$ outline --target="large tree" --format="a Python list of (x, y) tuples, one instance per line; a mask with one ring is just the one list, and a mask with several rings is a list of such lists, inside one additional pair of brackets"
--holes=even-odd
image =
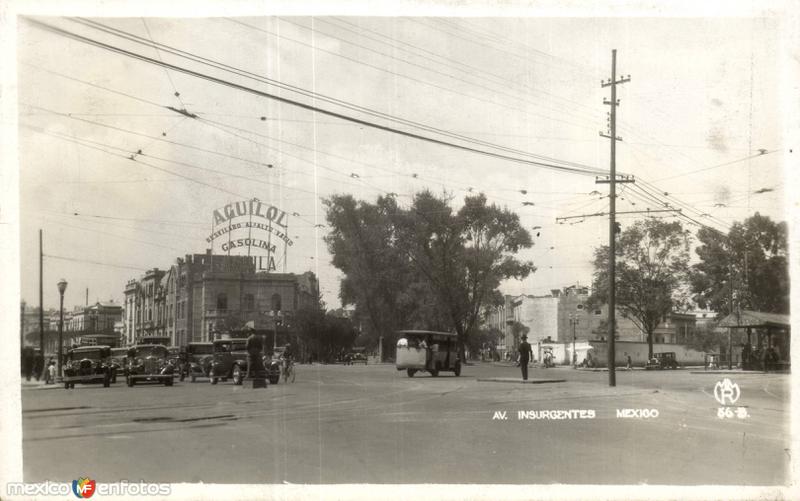
[(521, 250), (532, 246), (530, 234), (520, 223), (518, 215), (495, 205), (488, 205), (484, 194), (465, 196), (464, 204), (457, 212), (453, 210), (448, 197), (435, 195), (428, 190), (416, 194), (409, 209), (397, 211), (394, 218), (397, 235), (397, 245), (408, 258), (411, 265), (427, 282), (436, 296), (438, 305), (449, 318), (451, 327), (457, 334), (462, 354), (470, 334), (477, 327), (484, 307), (497, 299), (499, 295), (498, 288), (501, 282), (509, 278), (523, 279), (535, 270), (532, 263), (518, 260), (515, 255)]
[(523, 278), (534, 270), (533, 264), (515, 259), (516, 252), (532, 245), (529, 233), (522, 227), (516, 214), (488, 203), (483, 195), (467, 196), (458, 212), (451, 207), (449, 198), (425, 191), (415, 195), (410, 208), (401, 208), (392, 196), (379, 197), (374, 204), (356, 200), (349, 196), (334, 196), (326, 201), (327, 219), (332, 231), (326, 239), (335, 266), (344, 272), (340, 295), (344, 304), (355, 304), (357, 314), (367, 316), (376, 331), (385, 335), (399, 328), (419, 328), (456, 331), (462, 354), (469, 333), (476, 328), (484, 306), (497, 299), (499, 283), (510, 278)]
[(734, 223), (727, 235), (709, 228), (701, 228), (696, 235), (700, 243), (696, 250), (700, 262), (692, 266), (691, 286), (695, 302), (702, 307), (707, 307), (723, 316), (729, 314), (736, 299), (740, 308), (777, 313), (789, 313), (790, 285), (787, 256), (788, 252), (786, 223), (774, 221), (757, 213), (744, 221)]
[(402, 323), (399, 307), (400, 296), (405, 289), (408, 269), (404, 264), (405, 260), (394, 245), (394, 229), (388, 214), (395, 212), (396, 202), (390, 197), (380, 197), (375, 204), (355, 200), (351, 195), (335, 195), (323, 202), (327, 208), (326, 218), (331, 231), (324, 239), (333, 258), (333, 265), (344, 273), (340, 288), (340, 298), (343, 305), (356, 305), (358, 317), (369, 319), (367, 327), (375, 337), (395, 331)]
[(333, 362), (340, 353), (349, 351), (354, 345), (358, 332), (350, 320), (336, 315), (331, 312), (325, 313), (323, 309), (311, 308), (306, 308), (299, 311), (296, 317), (296, 329), (300, 343), (307, 355), (311, 354), (315, 360), (328, 363)]
[[(653, 357), (653, 334), (656, 328), (672, 310), (683, 305), (687, 298), (685, 283), (689, 267), (690, 232), (686, 230), (677, 222), (667, 222), (661, 219), (649, 218), (635, 223), (620, 234), (616, 247), (616, 305), (622, 315), (632, 320), (648, 338), (648, 358)], [(603, 246), (595, 250), (593, 303), (608, 304), (608, 246)]]
[(388, 348), (394, 343), (393, 334), (398, 329), (419, 329), (448, 330), (450, 324), (445, 312), (438, 307), (431, 286), (410, 263), (407, 255), (397, 246), (397, 231), (394, 220), (400, 210), (393, 196), (379, 197), (375, 203), (355, 200), (351, 195), (335, 195), (324, 201), (327, 209), (326, 219), (331, 230), (325, 239), (329, 250), (333, 257), (333, 265), (345, 273), (339, 289), (342, 305), (355, 305), (355, 318), (364, 328), (363, 339), (370, 348), (378, 344), (380, 337), (384, 339), (384, 353), (389, 353)]

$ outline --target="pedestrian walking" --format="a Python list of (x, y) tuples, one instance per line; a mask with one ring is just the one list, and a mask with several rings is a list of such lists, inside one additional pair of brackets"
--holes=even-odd
[(51, 360), (47, 370), (47, 377), (46, 384), (53, 384), (55, 381), (56, 371), (56, 367), (55, 362)]
[(627, 355), (627, 370), (631, 370), (632, 368), (632, 359), (630, 355)]
[(531, 345), (527, 341), (527, 336), (522, 334), (522, 341), (519, 347), (519, 352), (520, 364), (522, 375), (523, 380), (528, 380), (528, 365), (529, 361), (532, 357), (532, 349)]

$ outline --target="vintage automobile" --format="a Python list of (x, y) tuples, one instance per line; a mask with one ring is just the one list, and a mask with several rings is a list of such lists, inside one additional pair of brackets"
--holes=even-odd
[(368, 363), (366, 355), (362, 352), (353, 352), (346, 355), (346, 362), (348, 365), (352, 365), (356, 363), (363, 363), (365, 366)]
[(213, 357), (213, 343), (209, 342), (191, 342), (186, 345), (184, 349), (186, 360), (186, 364), (185, 369), (192, 382), (195, 382), (197, 377), (208, 377), (210, 373)]
[(175, 372), (175, 367), (169, 358), (169, 353), (167, 347), (163, 345), (146, 344), (148, 345), (136, 345), (128, 349), (128, 366), (127, 383), (130, 388), (138, 382), (150, 382), (163, 383), (167, 386), (172, 386)]
[(125, 377), (127, 377), (127, 356), (128, 348), (110, 348), (110, 365), (115, 369), (112, 379), (112, 383), (116, 382), (117, 374), (121, 374)]
[(63, 380), (66, 389), (74, 388), (76, 383), (97, 383), (102, 382), (104, 387), (109, 387), (112, 381), (115, 377), (115, 371), (110, 363), (110, 346), (84, 346), (71, 349), (67, 352), (67, 360), (63, 369), (64, 375)]
[(408, 377), (413, 377), (417, 371), (427, 371), (434, 377), (438, 376), (441, 371), (452, 371), (456, 377), (461, 375), (461, 363), (456, 343), (457, 335), (453, 333), (418, 330), (397, 331), (399, 338), (397, 343), (396, 360), (396, 370), (406, 370)]
[(676, 358), (676, 354), (673, 352), (665, 352), (661, 353), (654, 353), (652, 358), (645, 364), (645, 369), (649, 370), (656, 369), (660, 370), (667, 369), (678, 369), (678, 364)]
[(247, 374), (247, 366), (248, 354), (246, 348), (246, 339), (242, 338), (228, 338), (213, 341), (213, 357), (209, 373), (209, 378), (211, 385), (216, 384), (220, 380), (225, 381), (230, 377), (235, 385), (241, 385)]
[(181, 347), (175, 346), (168, 346), (168, 355), (167, 357), (169, 362), (175, 369), (175, 374), (181, 377), (181, 382), (183, 379), (183, 373), (184, 361), (185, 357), (182, 355), (182, 351)]

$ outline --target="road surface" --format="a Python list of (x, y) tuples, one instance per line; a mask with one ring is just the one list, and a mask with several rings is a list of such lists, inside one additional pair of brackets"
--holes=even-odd
[[(519, 369), (505, 365), (479, 364), (464, 367), (461, 378), (445, 372), (435, 379), (423, 373), (410, 378), (390, 365), (298, 365), (297, 382), (256, 389), (224, 383), (176, 382), (174, 386), (77, 385), (75, 389), (25, 387), (22, 391), (24, 482), (66, 481), (85, 475), (103, 482), (121, 481), (235, 483), (446, 483), (689, 484), (783, 485), (789, 481), (789, 376), (772, 374), (692, 374), (687, 371), (618, 371), (616, 388), (608, 388), (606, 372), (577, 371), (570, 368), (531, 369), (529, 377), (567, 379), (562, 383), (536, 384), (478, 381), (486, 378), (519, 378)], [(744, 407), (749, 417), (719, 418), (713, 387), (726, 376), (739, 386), (741, 396), (731, 410)], [(617, 417), (618, 410), (636, 417)]]

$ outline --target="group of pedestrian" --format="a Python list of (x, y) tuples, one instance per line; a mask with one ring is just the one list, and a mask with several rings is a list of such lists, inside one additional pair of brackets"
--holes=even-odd
[(28, 346), (21, 349), (21, 374), (27, 382), (35, 378), (36, 381), (40, 381), (43, 377), (46, 384), (51, 384), (55, 383), (56, 367), (55, 361), (52, 357), (45, 368), (45, 356), (32, 347)]

